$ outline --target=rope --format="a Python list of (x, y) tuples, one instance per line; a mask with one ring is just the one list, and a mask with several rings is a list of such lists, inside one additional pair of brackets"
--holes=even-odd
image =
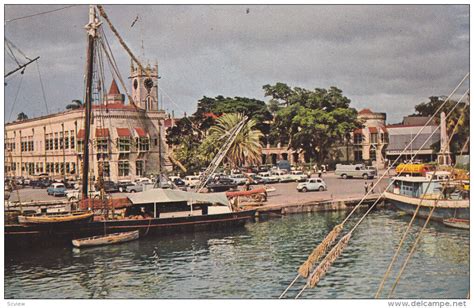
[[(394, 255), (386, 271), (377, 291), (375, 295), (375, 299), (379, 297), (385, 283), (399, 254), (403, 244), (414, 221), (421, 205), (424, 200), (426, 195), (435, 175), (436, 175), (437, 170), (435, 170), (432, 177), (429, 182), (422, 197), (419, 202), (415, 211), (401, 239)], [(447, 144), (449, 144), (452, 140), (460, 122), (462, 115), (458, 120), (452, 132)], [(469, 104), (465, 104), (461, 111), (461, 115)], [(466, 95), (464, 93), (463, 97)], [(458, 103), (461, 101), (459, 99)], [(454, 109), (456, 107), (453, 107), (453, 111)]]
[[(412, 248), (403, 265), (399, 272), (399, 273), (393, 285), (389, 295), (389, 299), (392, 296), (407, 265), (409, 261), (415, 250), (418, 243), (421, 238), (422, 234), (426, 227), (429, 221), (443, 194), (443, 190), (435, 201), (434, 205), (431, 209), (425, 223), (419, 233), (414, 243), (413, 244)], [(462, 115), (458, 120), (455, 126), (447, 143), (448, 145), (451, 141), (455, 134), (459, 124), (461, 121)], [(454, 171), (454, 165), (451, 169), (451, 176)], [(418, 207), (420, 207), (421, 203), (425, 197), (423, 196)], [(461, 112), (463, 112), (467, 105), (466, 103)], [(431, 178), (429, 183), (427, 189), (431, 183), (433, 178)], [(451, 178), (448, 178), (447, 185), (451, 180)], [(436, 169), (432, 176), (435, 177)], [(414, 219), (415, 215), (411, 218)], [(406, 231), (408, 233), (408, 227)], [(446, 189), (446, 185), (444, 189)], [(400, 243), (403, 244), (403, 242)]]
[(77, 4), (75, 5), (71, 5), (57, 9), (51, 10), (29, 15), (24, 16), (11, 19), (6, 20), (5, 23), (19, 20), (33, 17), (50, 13), (55, 12), (73, 7), (78, 6)]
[(25, 75), (21, 75), (19, 86), (18, 85), (17, 91), (15, 95), (15, 97), (10, 113), (9, 117), (9, 121), (11, 121), (11, 117), (14, 110), (15, 105), (17, 101), (18, 96), (20, 91), (23, 79), (23, 76)]
[[(349, 237), (362, 222), (367, 216), (375, 206), (381, 198), (383, 194), (381, 194), (378, 198), (368, 209), (365, 213), (358, 221), (350, 231), (342, 238), (341, 238), (337, 244), (320, 264), (312, 273), (309, 279), (310, 282), (315, 275), (322, 277), (322, 276), (332, 263), (330, 257), (334, 254), (333, 250), (337, 247), (342, 247), (341, 250), (347, 245), (349, 239), (346, 240), (347, 235)], [(459, 103), (469, 91), (468, 89), (460, 99), (455, 105), (449, 113), (449, 115), (451, 114)], [(309, 281), (302, 290), (298, 294), (295, 299), (299, 297), (310, 284)], [(413, 157), (415, 157), (421, 149), (431, 137), (431, 135), (417, 151)], [(394, 181), (393, 179), (384, 191), (385, 193)], [(438, 125), (435, 131), (433, 131), (432, 135), (439, 129), (440, 125)], [(345, 219), (341, 225), (344, 224), (347, 219)], [(437, 111), (437, 112), (441, 110), (441, 106)], [(447, 98), (446, 100), (443, 104), (447, 103)], [(349, 215), (350, 215), (355, 211), (353, 210)], [(368, 193), (374, 189), (372, 188)], [(431, 117), (433, 118), (436, 113)], [(325, 270), (321, 270), (322, 267)], [(454, 93), (453, 91), (450, 96)], [(459, 84), (457, 88), (460, 86)], [(430, 121), (426, 122), (429, 123)]]

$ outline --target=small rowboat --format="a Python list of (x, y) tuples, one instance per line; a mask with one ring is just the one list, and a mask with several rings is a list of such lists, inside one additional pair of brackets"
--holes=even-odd
[(80, 211), (76, 212), (65, 213), (55, 214), (40, 214), (24, 216), (18, 216), (19, 223), (26, 224), (49, 224), (71, 222), (86, 221), (92, 219), (94, 213), (91, 211)]
[(448, 218), (450, 219), (444, 219), (443, 222), (446, 226), (463, 229), (469, 229), (470, 227), (470, 221), (466, 219)]
[(139, 238), (139, 232), (137, 229), (136, 231), (117, 233), (115, 233), (104, 235), (78, 239), (72, 241), (73, 246), (80, 248), (81, 247), (90, 247), (115, 244), (131, 241)]

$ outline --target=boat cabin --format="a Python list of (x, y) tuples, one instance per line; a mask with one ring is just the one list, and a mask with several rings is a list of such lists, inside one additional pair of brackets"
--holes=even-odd
[(438, 196), (441, 191), (441, 187), (440, 180), (433, 179), (430, 184), (430, 179), (427, 179), (427, 177), (419, 177), (401, 176), (393, 178), (394, 182), (389, 189), (389, 191), (395, 194), (405, 195), (409, 197), (420, 198), (423, 194), (428, 195), (434, 195)]
[(203, 194), (167, 189), (158, 189), (151, 189), (147, 191), (133, 194), (129, 196), (132, 206), (127, 207), (124, 216), (131, 219), (154, 218), (165, 218), (207, 215), (228, 213), (232, 212), (225, 193)]

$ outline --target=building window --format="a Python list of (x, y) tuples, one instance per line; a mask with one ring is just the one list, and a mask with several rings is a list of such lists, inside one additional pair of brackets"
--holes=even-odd
[(62, 132), (60, 132), (59, 142), (60, 144), (60, 149), (64, 149), (64, 137)]
[(376, 133), (371, 133), (370, 136), (370, 143), (373, 144), (377, 144), (378, 142), (378, 134)]
[(123, 138), (118, 138), (118, 144), (119, 152), (126, 153), (130, 152), (130, 138), (126, 137), (126, 138), (121, 137)]
[(82, 139), (83, 140), (78, 140), (77, 143), (77, 152), (82, 153), (83, 153), (84, 149), (84, 140)]
[(140, 137), (142, 138), (138, 138), (138, 146), (139, 152), (144, 152), (149, 151), (149, 138), (145, 137)]
[(96, 139), (96, 144), (97, 152), (100, 153), (107, 153), (108, 151), (108, 140), (104, 138), (99, 138), (101, 139)]
[(102, 177), (110, 177), (110, 166), (109, 162), (102, 161), (104, 162), (98, 162), (98, 168), (99, 172), (101, 169), (102, 173)]
[(129, 162), (127, 161), (119, 161), (118, 164), (118, 168), (119, 176), (128, 176), (129, 174)]
[(54, 138), (54, 148), (55, 150), (59, 149), (59, 140), (56, 136), (56, 138)]
[(60, 172), (60, 170), (59, 163), (55, 163), (55, 173), (59, 174)]
[(360, 134), (356, 133), (355, 135), (354, 133), (354, 144), (361, 144), (363, 140), (363, 138), (362, 134)]
[(363, 160), (362, 154), (362, 150), (361, 148), (357, 148), (355, 149), (354, 150), (354, 160), (357, 162), (359, 162)]
[(73, 161), (71, 164), (71, 169), (70, 173), (73, 174), (77, 173), (76, 172), (76, 165)]
[(28, 163), (28, 174), (30, 175), (34, 175), (35, 171), (35, 164), (33, 163)]
[(144, 165), (144, 161), (140, 160), (137, 160), (136, 163), (136, 176), (143, 176)]
[(75, 137), (71, 135), (70, 140), (70, 148), (73, 149), (75, 148)]
[(382, 143), (388, 143), (389, 141), (388, 137), (388, 133), (384, 133), (382, 134), (381, 135)]
[(158, 138), (155, 138), (154, 141), (154, 145), (157, 146), (158, 146)]
[(69, 149), (69, 137), (65, 137), (64, 144), (65, 149)]
[(371, 147), (370, 152), (370, 160), (375, 161), (376, 159), (376, 152), (375, 148)]

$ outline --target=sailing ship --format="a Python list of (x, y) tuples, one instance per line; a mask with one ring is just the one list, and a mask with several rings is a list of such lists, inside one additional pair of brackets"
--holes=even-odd
[[(71, 244), (72, 240), (94, 237), (97, 241), (109, 232), (137, 232), (142, 236), (171, 233), (219, 229), (227, 229), (232, 227), (241, 226), (250, 220), (254, 219), (255, 210), (242, 210), (228, 199), (224, 193), (210, 194), (202, 194), (198, 192), (185, 192), (178, 190), (155, 188), (154, 189), (135, 194), (129, 198), (128, 202), (119, 202), (115, 207), (113, 199), (105, 200), (103, 192), (99, 203), (103, 205), (110, 202), (112, 210), (106, 209), (104, 215), (95, 215), (93, 221), (84, 221), (73, 224), (69, 223), (19, 223), (5, 225), (5, 246), (10, 248), (52, 245), (57, 244)], [(102, 7), (91, 5), (89, 11), (89, 22), (86, 27), (88, 34), (87, 65), (85, 100), (84, 107), (84, 140), (90, 140), (91, 114), (92, 107), (94, 59), (96, 42), (95, 38), (99, 33), (100, 23), (96, 14), (98, 10), (103, 18), (107, 20), (114, 33), (119, 36), (108, 19)], [(84, 142), (83, 154), (82, 183), (82, 199), (80, 203), (85, 211), (98, 210), (95, 205), (95, 200), (88, 199), (87, 193), (89, 184), (89, 142)], [(128, 48), (125, 48), (137, 65), (142, 66)], [(243, 123), (239, 123), (234, 130), (235, 135), (242, 128)], [(216, 161), (221, 161), (226, 153), (220, 152)], [(201, 182), (203, 187), (209, 179), (205, 179)], [(211, 167), (217, 168), (218, 163)], [(228, 147), (232, 141), (227, 141)]]

